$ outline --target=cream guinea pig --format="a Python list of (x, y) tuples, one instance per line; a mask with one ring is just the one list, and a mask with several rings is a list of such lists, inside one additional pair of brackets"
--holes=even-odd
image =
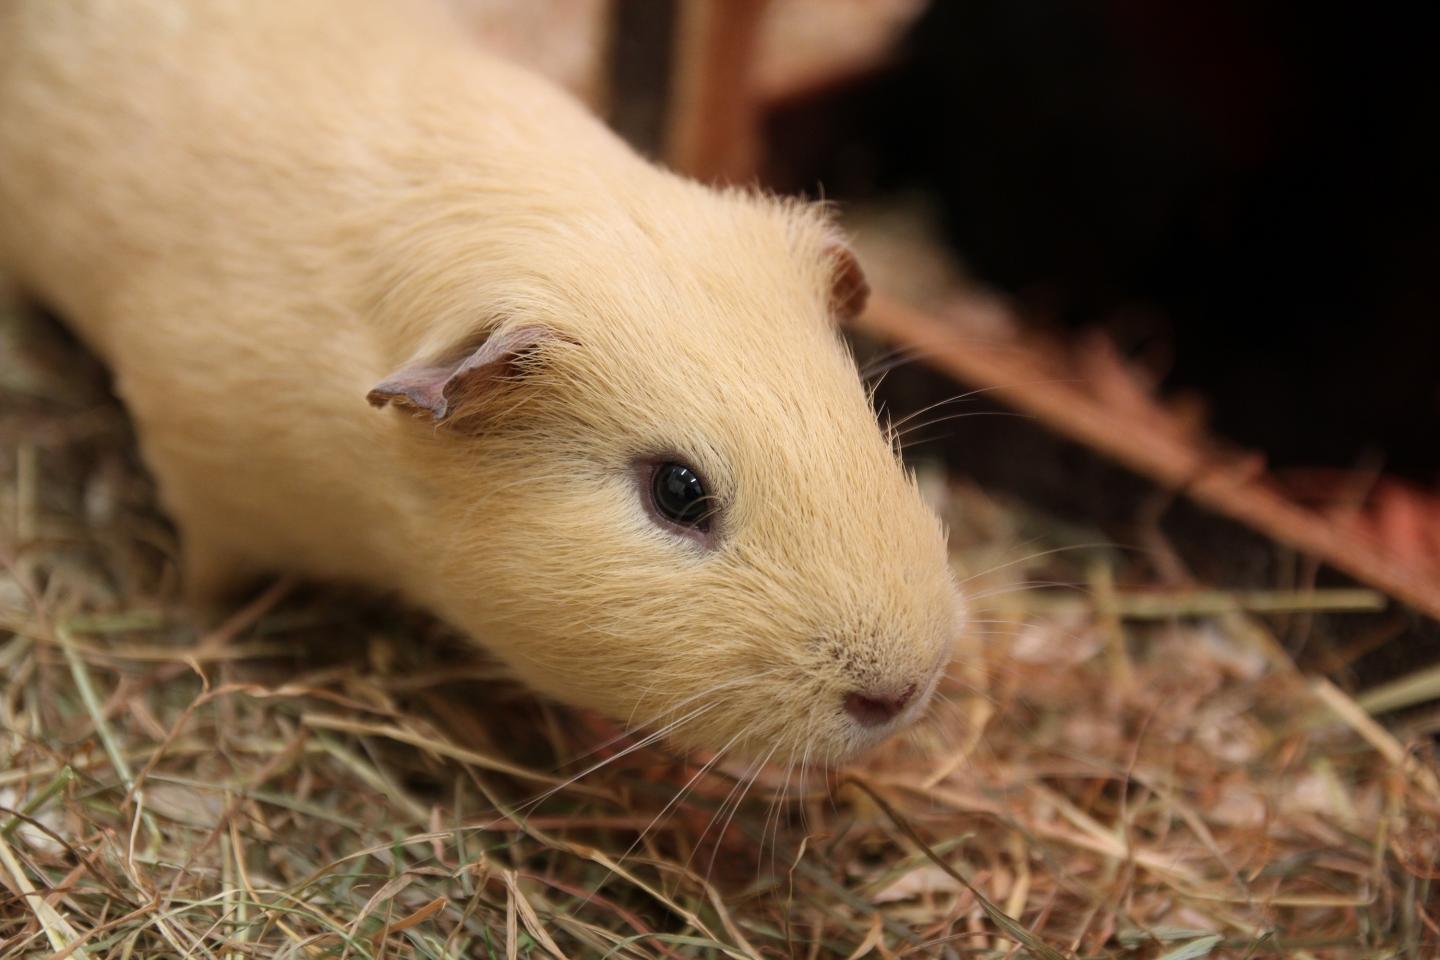
[(925, 708), (963, 615), (940, 527), (880, 427), (835, 319), (862, 306), (865, 281), (821, 208), (687, 181), (645, 162), (568, 96), (538, 77), (477, 50), (439, 4), (368, 0), (7, 0), (0, 13), (0, 269), (61, 315), (109, 365), (182, 541), (184, 578), (197, 597), (214, 597), (266, 573), (289, 572), (396, 591), (464, 630), (541, 693), (667, 734), (678, 745), (754, 757), (843, 759), (899, 730)]

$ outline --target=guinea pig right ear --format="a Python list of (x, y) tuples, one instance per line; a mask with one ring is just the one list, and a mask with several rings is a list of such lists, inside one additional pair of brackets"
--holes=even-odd
[(541, 326), (521, 326), (492, 334), (477, 345), (470, 345), (442, 358), (416, 361), (394, 372), (366, 393), (368, 402), (379, 409), (392, 403), (434, 423), (445, 423), (456, 411), (460, 400), (495, 389), (502, 381), (514, 373), (517, 360), (544, 342), (557, 336), (551, 331)]
[(870, 293), (870, 287), (853, 249), (842, 237), (834, 236), (827, 245), (826, 250), (831, 268), (830, 308), (837, 322), (848, 325), (863, 313)]

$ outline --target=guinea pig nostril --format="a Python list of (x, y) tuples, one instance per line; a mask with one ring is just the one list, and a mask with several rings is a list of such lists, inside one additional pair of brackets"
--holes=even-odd
[(877, 726), (889, 722), (899, 715), (913, 697), (917, 688), (916, 684), (912, 683), (897, 695), (874, 692), (851, 691), (844, 697), (844, 708), (849, 715), (864, 726)]

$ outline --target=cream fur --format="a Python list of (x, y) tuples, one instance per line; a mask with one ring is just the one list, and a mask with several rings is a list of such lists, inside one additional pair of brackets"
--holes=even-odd
[[(860, 729), (840, 709), (848, 690), (925, 688), (905, 719), (919, 711), (959, 622), (941, 531), (877, 425), (856, 371), (828, 316), (831, 226), (816, 208), (697, 185), (645, 164), (573, 101), (540, 79), (470, 48), (437, 7), (367, 0), (11, 0), (0, 5), (0, 267), (62, 313), (110, 364), (168, 508), (182, 531), (188, 581), (202, 595), (257, 574), (285, 570), (397, 590), (466, 630), (543, 693), (623, 719), (661, 723), (700, 711), (673, 734), (679, 743), (780, 759), (842, 757), (890, 732)], [(437, 428), (396, 409), (372, 410), (364, 395), (389, 372), (509, 324), (542, 325), (556, 331), (513, 379), (478, 400), (472, 429)], [(642, 506), (632, 460), (673, 451), (693, 462), (725, 504), (713, 551), (656, 527)]]

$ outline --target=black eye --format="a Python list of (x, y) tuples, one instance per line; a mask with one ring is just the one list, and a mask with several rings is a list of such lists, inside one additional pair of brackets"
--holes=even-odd
[(704, 532), (710, 527), (711, 500), (699, 475), (690, 467), (680, 463), (666, 462), (656, 466), (652, 482), (652, 496), (656, 510), (664, 519), (681, 526), (691, 527)]

